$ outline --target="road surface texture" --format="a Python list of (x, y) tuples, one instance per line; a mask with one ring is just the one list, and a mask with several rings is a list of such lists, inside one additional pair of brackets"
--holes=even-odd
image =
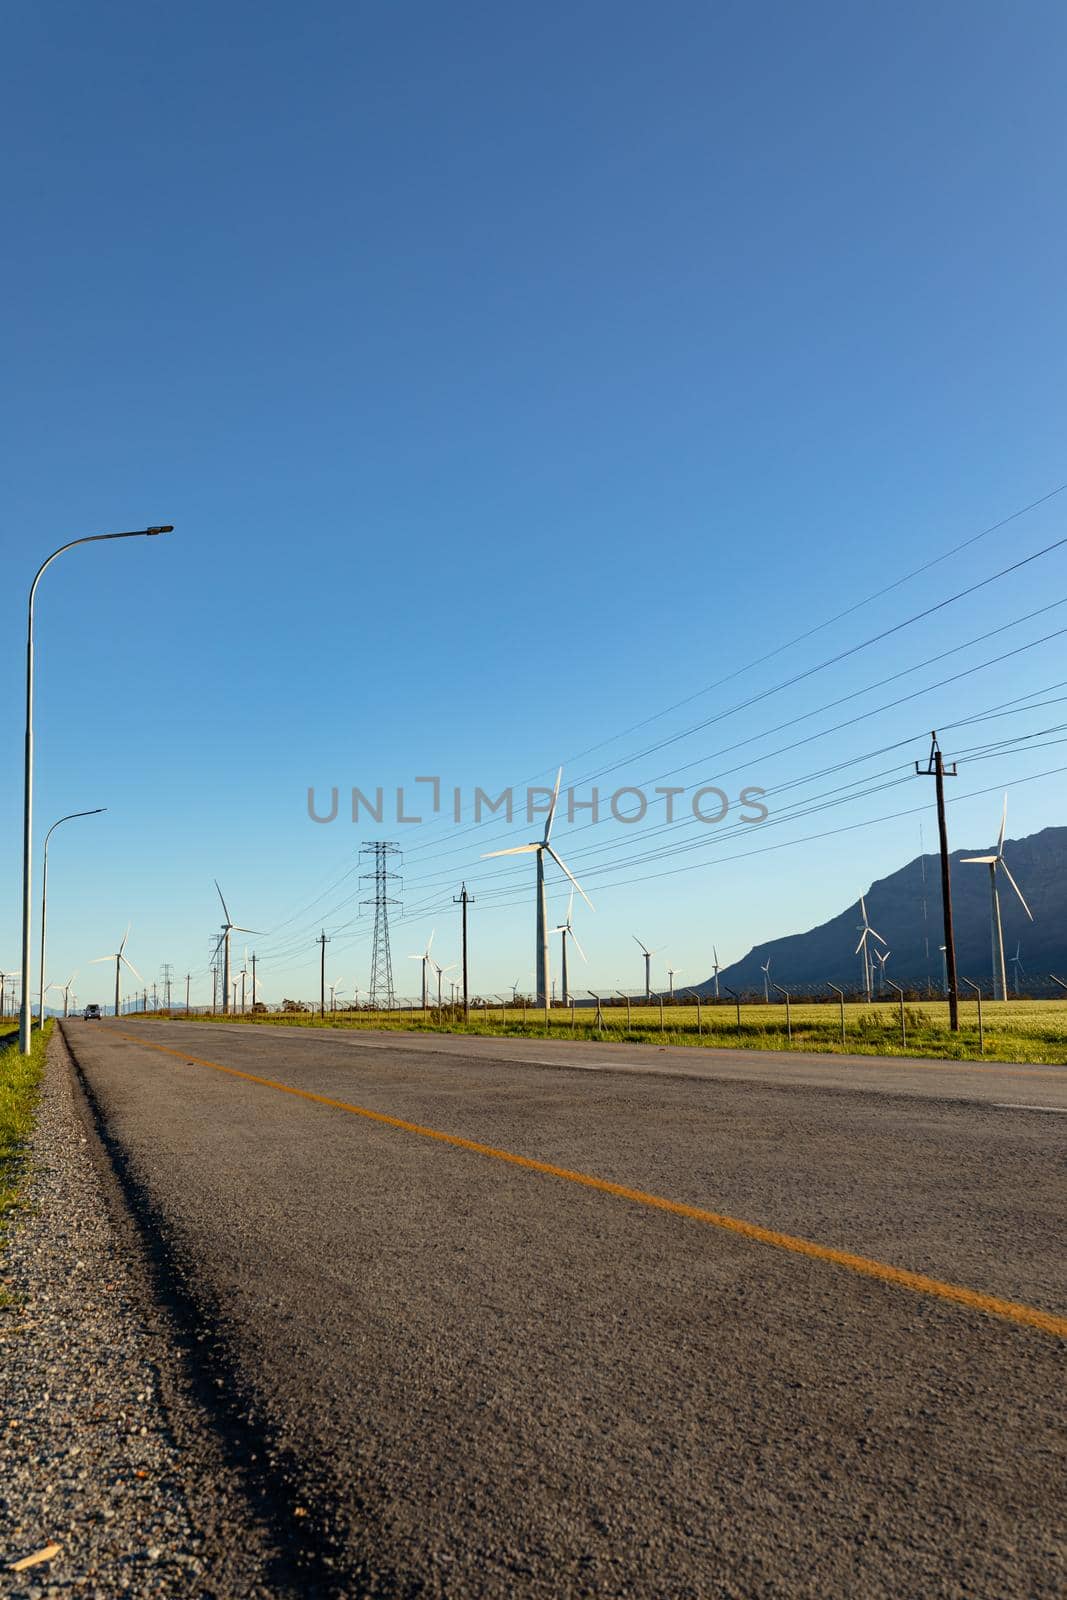
[(303, 1595), (688, 1597), (1036, 1597), (1064, 1593), (1065, 1561), (1056, 1518), (1062, 1477), (1064, 1285), (1061, 1226), (1067, 1070), (663, 1051), (633, 1047), (201, 1024), (66, 1024), (93, 1119), (151, 1256), (157, 1292), (168, 1299), (233, 1460), (303, 1568)]

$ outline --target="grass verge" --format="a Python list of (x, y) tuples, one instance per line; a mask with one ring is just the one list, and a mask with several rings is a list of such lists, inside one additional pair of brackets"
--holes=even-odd
[(49, 1020), (42, 1030), (34, 1029), (30, 1056), (23, 1058), (18, 1049), (18, 1030), (17, 1023), (0, 1034), (0, 1244), (11, 1212), (20, 1203), (28, 1169), (28, 1143), (33, 1127), (48, 1040), (54, 1024)]
[[(461, 1010), (327, 1013), (321, 1020), (316, 1012), (201, 1016), (191, 1020), (288, 1027), (473, 1034), (484, 1036), (573, 1038), (591, 1042), (781, 1051), (788, 1049), (840, 1054), (1067, 1066), (1067, 1002), (1018, 1002), (1002, 1007), (987, 1003), (984, 1009), (984, 1036), (979, 1036), (975, 1005), (961, 1006), (961, 1031), (954, 1035), (948, 1029), (947, 1005), (906, 1006), (903, 1041), (897, 1005), (847, 1005), (844, 1041), (836, 1006), (795, 1004), (792, 1010), (792, 1039), (787, 1036), (783, 1006), (746, 1004), (738, 1027), (733, 1006), (704, 1007), (699, 1029), (693, 1007), (666, 1007), (661, 1031), (659, 1015), (653, 1008), (634, 1006), (628, 1027), (624, 1007), (605, 1007), (603, 1029), (596, 1029), (591, 1007), (578, 1011), (573, 1023), (567, 1010), (553, 1008), (546, 1028), (544, 1013), (531, 1007), (526, 1015), (518, 1008), (480, 1010), (464, 1022)], [(150, 1014), (142, 1020), (183, 1020), (183, 1013)], [(139, 1013), (123, 1018), (124, 1022), (141, 1020)]]

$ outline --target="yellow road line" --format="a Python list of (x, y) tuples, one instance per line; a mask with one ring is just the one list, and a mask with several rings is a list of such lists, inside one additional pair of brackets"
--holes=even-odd
[(132, 1043), (229, 1076), (434, 1141), (723, 1230), (746, 1239), (843, 1268), (892, 1286), (924, 1294), (1062, 1338), (1067, 1338), (1067, 1317), (967, 1288), (728, 1216), (505, 1150), (192, 1055), (121, 1032), (120, 1037)]

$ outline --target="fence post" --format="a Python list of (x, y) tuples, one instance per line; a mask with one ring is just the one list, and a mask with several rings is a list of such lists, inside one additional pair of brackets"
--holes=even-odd
[(975, 991), (977, 999), (978, 1013), (979, 1045), (980, 1054), (984, 1056), (984, 1034), (982, 1008), (982, 997), (980, 985), (960, 975), (962, 981)]
[(738, 1038), (741, 1039), (741, 1002), (739, 994), (731, 989), (728, 985), (723, 984), (722, 986), (728, 994), (732, 996), (735, 1002), (736, 1008), (736, 1025)]
[(662, 995), (659, 998), (660, 1026), (660, 1032), (663, 1033), (665, 1025), (664, 1022), (664, 1003)]
[(789, 1044), (791, 1045), (792, 1041), (790, 1001), (790, 996), (788, 991), (776, 983), (771, 982), (770, 987), (785, 997), (787, 1038)]
[(841, 1041), (843, 1049), (846, 1043), (845, 1004), (844, 991), (835, 984), (828, 982), (827, 986), (837, 994), (839, 1002)]
[(897, 992), (899, 997), (901, 1040), (902, 1048), (906, 1048), (906, 1027), (904, 993), (902, 987), (885, 977), (885, 982), (889, 987)]

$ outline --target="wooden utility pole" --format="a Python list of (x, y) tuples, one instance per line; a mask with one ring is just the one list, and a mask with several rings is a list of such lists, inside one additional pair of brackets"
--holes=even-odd
[(939, 830), (946, 969), (951, 1032), (959, 1032), (959, 1003), (951, 892), (950, 863), (943, 781), (945, 777), (954, 777), (958, 774), (956, 764), (945, 767), (935, 731), (931, 735), (932, 741), (930, 755), (925, 766), (916, 761), (915, 766), (917, 775), (933, 776), (935, 780)]
[(187, 972), (185, 981), (186, 985), (186, 999), (185, 1010), (188, 1015), (190, 1009), (190, 996), (191, 974)]
[(325, 1019), (325, 996), (326, 982), (325, 978), (326, 958), (326, 945), (330, 942), (323, 929), (318, 940), (321, 949), (320, 966), (320, 1018)]
[(257, 975), (256, 971), (257, 961), (256, 953), (253, 951), (251, 956), (252, 996), (252, 1007), (253, 1013), (255, 1013), (257, 998)]
[(469, 1020), (470, 1011), (469, 998), (468, 967), (468, 905), (474, 902), (474, 897), (467, 891), (465, 881), (461, 887), (461, 893), (459, 897), (453, 897), (453, 903), (462, 904), (462, 976), (463, 998), (465, 1020)]

